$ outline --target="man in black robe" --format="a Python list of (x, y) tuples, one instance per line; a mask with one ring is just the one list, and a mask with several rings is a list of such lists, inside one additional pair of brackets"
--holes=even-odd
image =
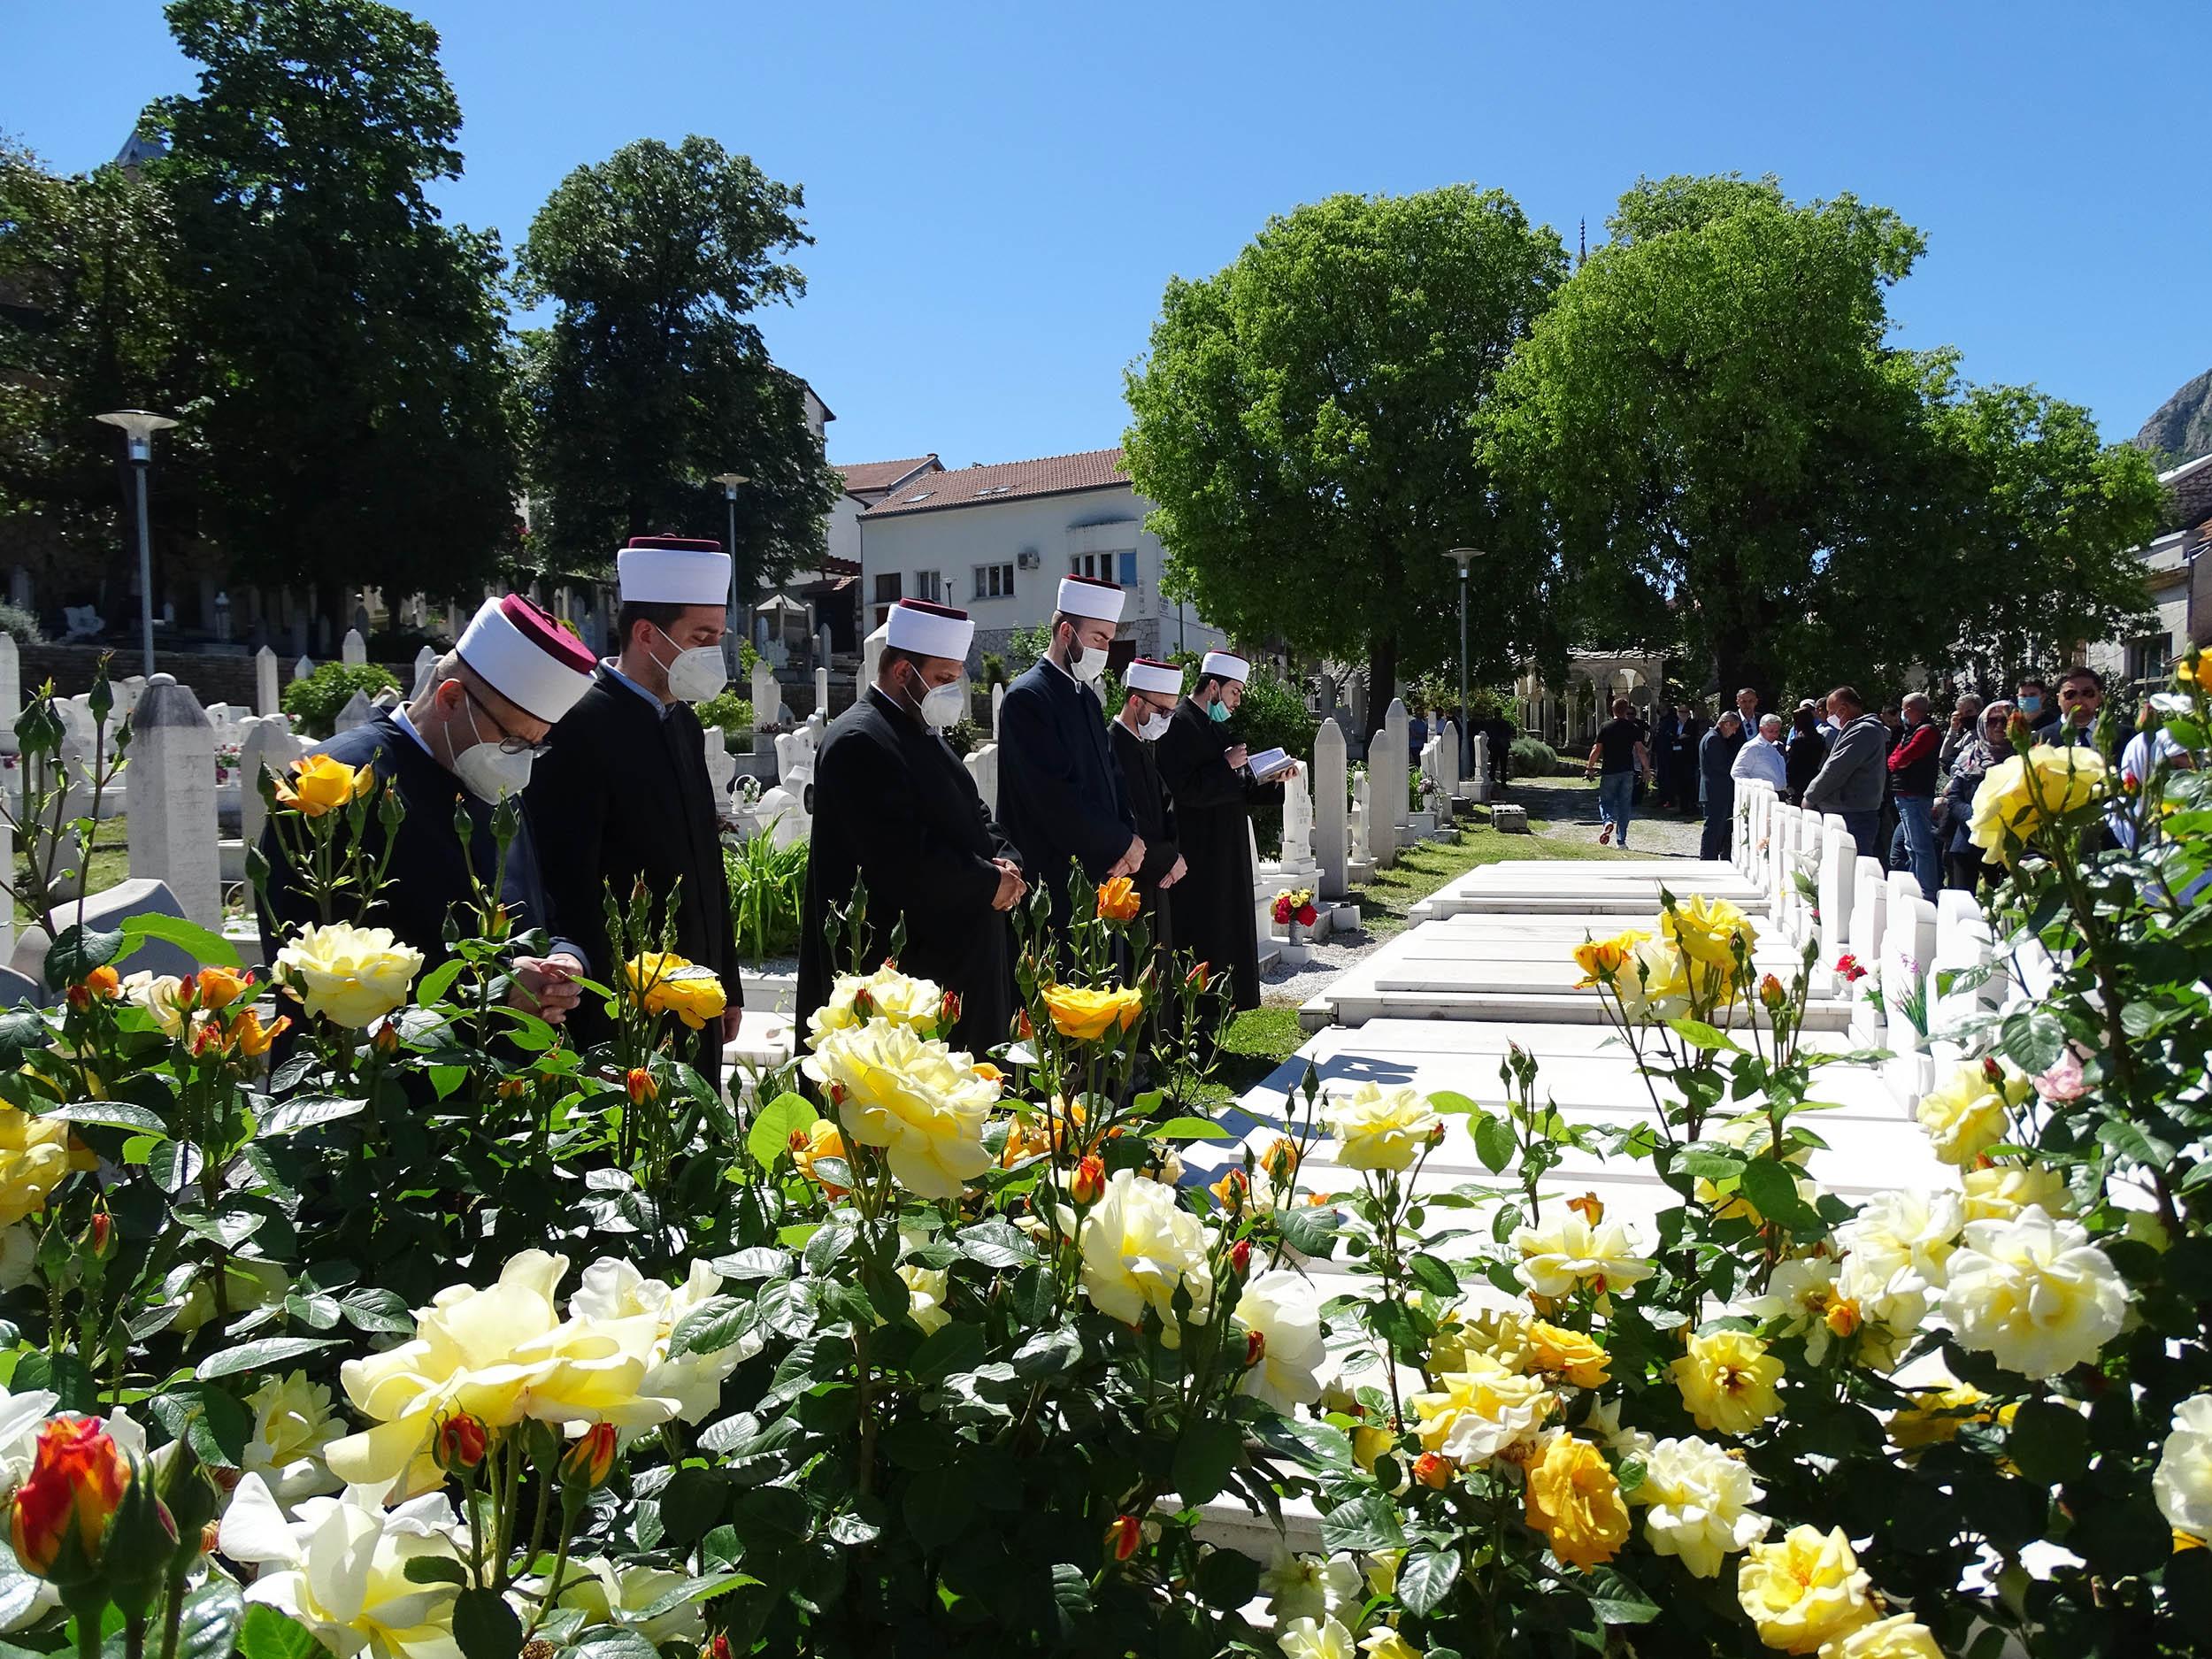
[[(542, 826), (525, 801), (503, 867), (493, 821), (495, 803), (503, 795), (519, 795), (537, 747), (589, 684), (590, 655), (548, 616), (518, 595), (486, 602), (452, 652), (437, 664), (427, 687), (411, 703), (332, 739), (321, 751), (349, 766), (373, 765), (378, 781), (395, 785), (403, 809), (376, 903), (365, 918), (423, 954), (425, 976), (449, 958), (443, 933), (450, 916), (468, 937), (477, 934), (476, 889), (496, 890), (516, 933), (545, 928), (552, 937), (546, 954), (517, 959), (511, 1002), (558, 1023), (576, 1006), (580, 994), (572, 976), (586, 970), (589, 958), (547, 895), (541, 863)], [(292, 932), (321, 920), (316, 900), (303, 886), (274, 813), (259, 844), (270, 868), (257, 916), (265, 961), (272, 962)], [(381, 858), (388, 842), (379, 813), (372, 810), (362, 830), (362, 846), (372, 858)], [(472, 830), (465, 847), (456, 827), (457, 805), (465, 809)]]
[(1051, 899), (1055, 928), (1064, 933), (1069, 923), (1070, 862), (1077, 863), (1091, 884), (1138, 872), (1146, 853), (1107, 738), (1105, 713), (1094, 687), (1105, 666), (1123, 603), (1123, 590), (1110, 583), (1071, 576), (1062, 580), (1047, 655), (1008, 687), (999, 715), (999, 821), (1018, 849), (1028, 880), (1044, 885)]
[(1231, 653), (1217, 651), (1203, 657), (1197, 686), (1179, 704), (1157, 747), (1158, 771), (1176, 805), (1179, 846), (1188, 872), (1174, 891), (1178, 949), (1209, 964), (1214, 977), (1226, 976), (1230, 1005), (1241, 1010), (1259, 1007), (1256, 906), (1248, 808), (1282, 802), (1283, 780), (1294, 774), (1294, 767), (1263, 786), (1251, 780), (1245, 744), (1233, 741), (1225, 723), (1240, 704), (1249, 665)]
[[(563, 826), (558, 843), (549, 849), (546, 877), (553, 904), (587, 949), (595, 976), (610, 984), (621, 967), (604, 921), (607, 888), (626, 912), (641, 879), (653, 906), (648, 924), (654, 939), (672, 906), (677, 953), (717, 975), (726, 998), (721, 1021), (706, 1025), (686, 1057), (709, 1083), (719, 1083), (724, 1046), (738, 1035), (742, 992), (719, 833), (720, 809), (705, 764), (705, 736), (691, 705), (719, 693), (727, 679), (723, 649), (731, 563), (718, 542), (644, 536), (618, 552), (618, 654), (598, 664), (592, 685), (552, 733), (550, 750), (535, 769), (527, 798), (541, 819)], [(603, 1001), (589, 997), (571, 1021), (580, 1048), (607, 1040), (611, 1032)]]
[(1027, 890), (1013, 847), (993, 823), (970, 774), (941, 735), (963, 713), (960, 683), (973, 626), (964, 612), (911, 599), (892, 607), (875, 683), (830, 726), (816, 760), (813, 822), (801, 937), (795, 1025), (802, 1044), (812, 1013), (829, 1001), (834, 979), (854, 969), (842, 928), (832, 938), (832, 909), (849, 904), (856, 877), (864, 882), (866, 933), (859, 965), (872, 971), (890, 951), (894, 924), (904, 923), (898, 967), (960, 997), (961, 1017), (948, 1036), (954, 1046), (979, 1056), (1008, 1041), (1016, 1005), (1010, 910)]
[(1140, 658), (1132, 661), (1123, 677), (1128, 695), (1109, 728), (1111, 746), (1146, 852), (1134, 878), (1155, 942), (1164, 960), (1175, 949), (1171, 892), (1187, 870), (1177, 844), (1173, 804), (1160, 779), (1152, 748), (1167, 729), (1179, 698), (1183, 672), (1173, 664)]

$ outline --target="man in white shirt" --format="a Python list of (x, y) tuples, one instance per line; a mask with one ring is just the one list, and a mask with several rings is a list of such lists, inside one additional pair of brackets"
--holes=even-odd
[(1731, 776), (1738, 781), (1752, 780), (1767, 783), (1778, 792), (1786, 788), (1786, 757), (1782, 743), (1783, 723), (1779, 715), (1770, 712), (1760, 717), (1756, 735), (1741, 748), (1732, 764)]

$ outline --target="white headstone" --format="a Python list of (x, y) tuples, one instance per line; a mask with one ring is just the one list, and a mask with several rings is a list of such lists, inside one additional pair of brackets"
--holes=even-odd
[(255, 652), (256, 686), (255, 710), (257, 716), (266, 717), (279, 714), (280, 707), (278, 658), (273, 649), (265, 645)]
[(703, 731), (703, 752), (717, 815), (727, 812), (730, 806), (730, 787), (736, 775), (736, 760), (729, 751), (724, 733), (717, 726)]
[(1324, 896), (1340, 897), (1347, 890), (1347, 862), (1350, 852), (1349, 818), (1347, 788), (1347, 749), (1342, 729), (1333, 718), (1322, 720), (1314, 745), (1312, 856), (1320, 867), (1320, 887)]
[(754, 715), (754, 728), (757, 733), (776, 724), (780, 700), (772, 669), (764, 659), (756, 659), (751, 671), (749, 689)]
[(828, 717), (830, 695), (829, 684), (829, 671), (826, 665), (818, 665), (814, 671), (815, 709), (826, 720)]
[(343, 733), (367, 724), (375, 718), (375, 708), (364, 691), (357, 689), (334, 719), (334, 732)]
[(1379, 868), (1394, 864), (1402, 837), (1409, 833), (1409, 718), (1402, 700), (1394, 698), (1387, 710), (1368, 771), (1371, 787), (1368, 832), (1371, 855)]
[(303, 654), (297, 657), (293, 665), (292, 677), (295, 681), (303, 680), (311, 675), (316, 665), (311, 658)]
[(14, 754), (19, 750), (13, 729), (21, 712), (19, 651), (12, 636), (0, 632), (0, 753)]
[(1830, 970), (1848, 945), (1851, 908), (1855, 895), (1855, 871), (1852, 841), (1838, 815), (1829, 813), (1820, 818), (1821, 859), (1818, 872), (1819, 910), (1817, 924), (1821, 964)]
[(965, 757), (964, 762), (987, 810), (995, 816), (998, 782), (997, 746), (995, 742), (979, 745)]
[(1310, 866), (1313, 861), (1312, 849), (1314, 814), (1305, 772), (1302, 767), (1297, 774), (1286, 781), (1280, 864), (1287, 870)]
[(221, 917), (212, 731), (193, 693), (164, 672), (152, 676), (134, 718), (130, 770), (129, 866), (132, 878), (160, 880), (168, 887), (189, 919), (211, 928), (220, 927)]
[(342, 662), (350, 664), (365, 664), (367, 660), (367, 650), (365, 638), (359, 629), (349, 629), (342, 642), (341, 652)]
[(411, 700), (423, 695), (440, 659), (438, 653), (426, 644), (418, 653), (414, 660), (414, 675), (409, 695)]
[(282, 773), (301, 753), (302, 745), (282, 717), (242, 721), (240, 742), (241, 839), (249, 848), (257, 842), (265, 820), (265, 809), (258, 783), (265, 770)]
[(1473, 773), (1469, 782), (1468, 797), (1479, 803), (1486, 803), (1492, 799), (1492, 792), (1489, 750), (1490, 738), (1486, 733), (1477, 733), (1472, 741)]
[(864, 638), (863, 667), (860, 684), (863, 688), (876, 683), (881, 654), (887, 644), (887, 623), (880, 626)]
[(1006, 688), (1003, 682), (993, 684), (991, 695), (991, 727), (995, 740), (998, 733), (1001, 713)]
[(1438, 780), (1443, 810), (1448, 823), (1453, 810), (1451, 804), (1461, 794), (1459, 768), (1461, 757), (1461, 739), (1456, 723), (1448, 719), (1441, 724), (1439, 732)]

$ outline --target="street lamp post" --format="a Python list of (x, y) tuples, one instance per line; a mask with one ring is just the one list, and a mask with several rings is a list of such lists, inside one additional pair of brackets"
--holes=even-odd
[(1473, 752), (1469, 716), (1468, 605), (1470, 565), (1473, 560), (1485, 556), (1485, 550), (1470, 548), (1449, 549), (1445, 556), (1456, 563), (1459, 575), (1460, 649), (1459, 653), (1460, 685), (1459, 712), (1462, 776), (1471, 767)]
[(747, 476), (732, 472), (716, 476), (713, 480), (723, 485), (727, 510), (728, 540), (726, 545), (732, 561), (731, 590), (729, 604), (729, 620), (725, 643), (729, 672), (733, 679), (742, 653), (733, 640), (749, 636), (740, 633), (741, 626), (749, 630), (749, 595), (745, 607), (741, 609), (736, 542), (736, 505), (738, 487), (750, 481)]
[(123, 429), (127, 439), (127, 457), (134, 472), (142, 613), (142, 636), (144, 674), (150, 678), (156, 672), (153, 637), (148, 481), (153, 433), (177, 426), (175, 419), (140, 410), (127, 410), (97, 415), (96, 420)]

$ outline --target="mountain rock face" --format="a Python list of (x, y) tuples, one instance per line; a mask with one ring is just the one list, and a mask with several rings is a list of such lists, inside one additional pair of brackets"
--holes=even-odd
[(2132, 442), (2138, 447), (2160, 458), (2162, 466), (2170, 466), (2212, 452), (2212, 370), (2188, 381), (2167, 400), (2142, 427)]

